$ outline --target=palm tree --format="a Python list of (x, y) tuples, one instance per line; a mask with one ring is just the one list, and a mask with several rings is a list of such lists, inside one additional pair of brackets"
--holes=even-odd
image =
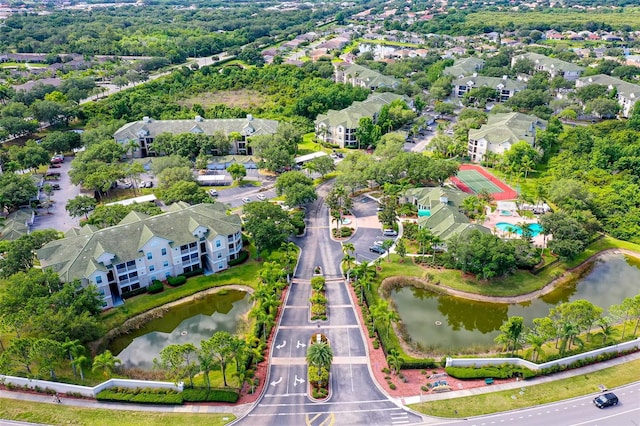
[(204, 376), (205, 384), (209, 390), (211, 386), (209, 374), (214, 367), (215, 363), (213, 356), (210, 351), (200, 348), (197, 353), (200, 368)]
[(76, 368), (74, 363), (74, 359), (84, 354), (85, 348), (78, 339), (72, 340), (68, 339), (61, 345), (69, 358), (72, 368), (75, 377), (77, 373)]
[(71, 365), (73, 369), (75, 374), (76, 370), (79, 374), (82, 382), (83, 380), (84, 382), (84, 375), (83, 366), (87, 365), (89, 362), (89, 358), (83, 355), (79, 355), (71, 361)]
[(316, 342), (310, 345), (307, 350), (306, 359), (308, 364), (316, 366), (318, 370), (318, 375), (320, 376), (321, 369), (329, 370), (333, 359), (333, 352), (331, 347), (328, 343), (320, 341), (322, 342)]
[(342, 243), (342, 249), (343, 253), (345, 256), (350, 254), (352, 256), (355, 251), (355, 247), (353, 243)]
[(112, 353), (108, 350), (104, 350), (106, 351), (101, 354), (97, 355), (94, 359), (92, 369), (93, 372), (101, 370), (106, 378), (110, 378), (112, 372), (121, 362), (118, 358), (114, 357)]
[(597, 321), (597, 325), (601, 328), (603, 337), (602, 340), (602, 344), (605, 344), (607, 340), (613, 333), (614, 329), (612, 325), (611, 324), (611, 319), (608, 317), (602, 317), (601, 319)]
[(352, 267), (355, 260), (355, 257), (349, 254), (345, 254), (345, 255), (342, 260), (346, 264), (347, 272), (347, 278), (349, 278), (349, 273)]
[(263, 335), (263, 339), (265, 342), (267, 337), (266, 335), (267, 329), (270, 329), (275, 323), (273, 316), (262, 310), (258, 310), (260, 311), (255, 311), (255, 317), (257, 322), (262, 325), (263, 329), (262, 328)]
[(542, 347), (546, 341), (544, 337), (539, 335), (535, 333), (528, 333), (526, 336), (526, 341), (531, 347), (530, 351), (532, 355), (532, 362), (536, 362), (539, 356), (544, 354)]
[(511, 348), (511, 357), (514, 353), (517, 350), (521, 335), (524, 330), (524, 321), (523, 317), (518, 316), (514, 316), (508, 318), (500, 327), (501, 334), (494, 339), (498, 343), (504, 343), (507, 349)]
[(386, 359), (389, 367), (394, 374), (398, 374), (402, 365), (403, 361), (402, 356), (401, 358), (398, 350), (394, 348), (395, 349), (390, 349)]

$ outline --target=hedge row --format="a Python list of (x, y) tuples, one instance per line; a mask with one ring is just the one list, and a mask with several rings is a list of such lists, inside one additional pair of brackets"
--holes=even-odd
[(235, 403), (239, 399), (239, 395), (238, 391), (230, 389), (223, 389), (192, 388), (188, 389), (184, 389), (182, 393), (183, 400), (186, 402), (222, 402)]
[(246, 261), (249, 257), (249, 252), (245, 250), (241, 250), (239, 253), (237, 258), (232, 260), (228, 261), (228, 265), (231, 266), (235, 266), (240, 264)]
[(148, 288), (148, 293), (153, 294), (159, 293), (163, 291), (164, 287), (163, 283), (157, 280), (154, 280), (150, 286)]
[(516, 377), (520, 377), (526, 379), (534, 377), (538, 374), (537, 373), (527, 368), (517, 366), (510, 364), (504, 364), (497, 366), (491, 366), (491, 365), (480, 367), (446, 367), (445, 370), (450, 376), (460, 379), (496, 378), (502, 379)]
[(183, 402), (183, 395), (172, 389), (161, 389), (139, 388), (132, 389), (124, 388), (111, 388), (100, 392), (96, 397), (97, 401), (120, 402), (143, 403), (151, 404), (174, 405), (181, 405)]
[(167, 279), (168, 284), (172, 286), (172, 287), (176, 287), (182, 285), (187, 282), (186, 281), (186, 277), (183, 275), (179, 275), (175, 277), (169, 276)]
[(407, 359), (409, 360), (403, 358), (400, 369), (433, 369), (441, 367), (441, 363), (431, 358), (419, 359)]
[(138, 289), (122, 293), (121, 296), (125, 300), (141, 294), (147, 293), (147, 287), (140, 287)]
[(185, 273), (181, 274), (188, 278), (204, 274), (204, 268), (197, 268), (188, 272), (183, 272)]

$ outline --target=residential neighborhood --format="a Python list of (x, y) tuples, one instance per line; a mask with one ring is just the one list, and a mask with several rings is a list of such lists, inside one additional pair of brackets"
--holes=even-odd
[(640, 392), (640, 105), (640, 13), (633, 1), (393, 1), (150, 2), (0, 1), (0, 404), (0, 421), (40, 424), (205, 424), (267, 426), (475, 424), (636, 424), (635, 394)]

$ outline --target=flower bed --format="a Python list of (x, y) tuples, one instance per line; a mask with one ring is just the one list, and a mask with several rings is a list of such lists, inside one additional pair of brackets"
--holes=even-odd
[(326, 308), (327, 300), (325, 294), (325, 279), (320, 276), (316, 276), (311, 279), (312, 292), (309, 301), (311, 304), (311, 320), (327, 320), (327, 312)]

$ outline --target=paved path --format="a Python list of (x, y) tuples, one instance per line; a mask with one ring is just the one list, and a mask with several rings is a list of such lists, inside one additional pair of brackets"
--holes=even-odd
[(434, 401), (448, 399), (464, 397), (506, 390), (517, 389), (568, 378), (572, 377), (581, 376), (621, 364), (640, 359), (640, 352), (636, 352), (631, 354), (575, 369), (557, 373), (552, 375), (535, 377), (535, 378), (524, 381), (503, 383), (482, 387), (455, 391), (443, 393), (433, 393), (409, 397), (401, 398), (402, 402), (406, 404), (412, 404), (420, 402)]

